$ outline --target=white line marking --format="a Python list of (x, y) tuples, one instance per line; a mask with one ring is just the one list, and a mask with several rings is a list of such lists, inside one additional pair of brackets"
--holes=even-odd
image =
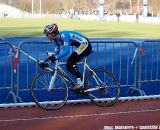
[(78, 115), (63, 116), (44, 117), (29, 118), (22, 118), (12, 119), (0, 120), (0, 122), (9, 122), (22, 121), (26, 121), (41, 120), (56, 119), (68, 118), (72, 118), (85, 117), (101, 116), (110, 115), (126, 114), (137, 113), (151, 112), (155, 112), (160, 111), (160, 109), (156, 109), (152, 110), (140, 110), (134, 111), (120, 112), (110, 113), (106, 113), (92, 114)]

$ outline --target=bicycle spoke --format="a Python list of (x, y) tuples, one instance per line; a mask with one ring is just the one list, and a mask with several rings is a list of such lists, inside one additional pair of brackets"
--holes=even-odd
[[(96, 75), (95, 77), (93, 72), (90, 76), (89, 75), (87, 82), (88, 80), (88, 85), (87, 92), (89, 97), (92, 101), (93, 102), (98, 105), (101, 106), (109, 106), (114, 104), (117, 100), (119, 96), (119, 84), (118, 82), (113, 75), (113, 74), (110, 73), (104, 70), (97, 70), (95, 71)], [(113, 100), (108, 100), (111, 99)]]
[[(41, 81), (41, 79), (37, 79), (39, 80), (37, 82), (39, 81), (41, 84), (41, 86), (45, 86), (47, 89), (48, 84), (47, 86), (45, 82)], [(39, 86), (40, 86), (40, 85), (39, 84)], [(37, 83), (36, 83), (36, 84), (37, 84)]]
[(43, 72), (41, 73), (36, 75), (33, 81), (32, 80), (31, 89), (31, 94), (36, 104), (42, 108), (48, 110), (58, 109), (63, 106), (66, 102), (68, 97), (68, 88), (66, 83), (60, 75), (57, 75), (54, 81), (55, 81), (53, 85), (53, 89), (49, 90), (49, 86), (52, 75), (52, 73), (50, 72)]

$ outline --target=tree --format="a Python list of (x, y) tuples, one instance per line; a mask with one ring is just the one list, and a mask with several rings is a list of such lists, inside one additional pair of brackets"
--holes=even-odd
[[(99, 8), (99, 0), (42, 0), (42, 13), (59, 13), (63, 10), (61, 9), (67, 10), (72, 9), (76, 9), (76, 10), (80, 9), (84, 11), (88, 11), (97, 10), (95, 9)], [(108, 12), (113, 12), (117, 10), (131, 10), (132, 14), (134, 14), (138, 9), (140, 13), (141, 12), (143, 11), (143, 0), (105, 0), (105, 7)], [(18, 8), (25, 11), (32, 12), (32, 6), (31, 8), (32, 3), (32, 0), (0, 0), (0, 4), (7, 4)], [(149, 7), (149, 11), (152, 12), (154, 13), (152, 14), (158, 14), (156, 13), (160, 12), (160, 0), (148, 0)], [(40, 3), (38, 2), (41, 0), (34, 0), (34, 11), (35, 13), (39, 13), (40, 11), (40, 6), (39, 8)], [(138, 3), (139, 1), (139, 5)]]

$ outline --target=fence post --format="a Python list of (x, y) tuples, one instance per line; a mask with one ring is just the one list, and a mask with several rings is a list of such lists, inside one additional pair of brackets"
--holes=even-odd
[[(1, 88), (4, 90), (6, 89), (10, 89), (10, 90), (6, 98), (6, 100), (9, 100), (10, 97), (12, 97), (14, 102), (17, 103), (17, 99), (15, 94), (14, 91), (14, 73), (13, 69), (14, 71), (13, 65), (14, 67), (14, 48), (8, 41), (7, 43), (4, 39), (4, 42), (0, 42), (0, 45), (8, 45), (10, 47), (10, 51), (9, 51), (8, 55), (11, 56), (11, 69), (10, 78), (11, 84), (10, 82), (10, 87), (3, 86), (5, 87)], [(4, 66), (5, 68), (5, 65)]]

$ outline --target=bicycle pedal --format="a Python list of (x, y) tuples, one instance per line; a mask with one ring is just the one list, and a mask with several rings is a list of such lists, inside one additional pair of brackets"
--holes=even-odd
[(80, 91), (81, 88), (72, 88), (71, 90), (76, 93)]
[(85, 90), (81, 88), (76, 94), (80, 97), (82, 98), (87, 94), (83, 91)]

